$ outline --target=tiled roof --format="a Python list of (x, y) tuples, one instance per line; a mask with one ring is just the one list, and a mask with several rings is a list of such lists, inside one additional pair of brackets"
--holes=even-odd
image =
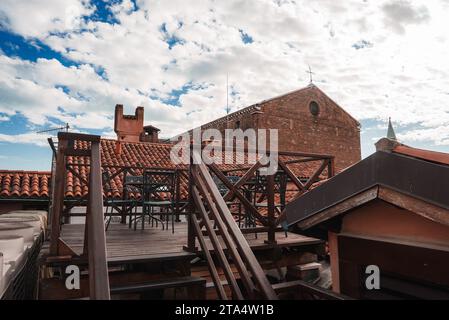
[(449, 165), (449, 154), (447, 153), (438, 152), (427, 150), (415, 148), (404, 145), (398, 145), (392, 150), (393, 152), (420, 159), (440, 164)]
[[(141, 175), (143, 170), (138, 168), (187, 169), (187, 165), (176, 165), (171, 162), (170, 155), (172, 144), (154, 143), (120, 142), (120, 152), (117, 152), (117, 140), (101, 139), (101, 162), (103, 170), (108, 172), (111, 176), (123, 167), (134, 167), (135, 174)], [(0, 171), (0, 198), (23, 198), (30, 197), (49, 198), (51, 176), (50, 172), (24, 171)], [(88, 180), (89, 166), (89, 157), (73, 157), (67, 157), (67, 163), (71, 165), (76, 174), (66, 171), (66, 198), (81, 198), (87, 194), (88, 188), (82, 180)], [(104, 192), (107, 197), (121, 198), (123, 190), (123, 174), (114, 177), (110, 183), (104, 185)], [(302, 178), (306, 178), (312, 175), (318, 164), (306, 163), (290, 164), (290, 168)], [(248, 168), (249, 166), (245, 158), (244, 164), (219, 165), (220, 169), (225, 170)], [(188, 192), (188, 182), (185, 176), (181, 176), (181, 198), (186, 200)], [(85, 149), (89, 147), (86, 142), (76, 141), (76, 148)], [(245, 171), (232, 171), (232, 175), (242, 176)], [(132, 196), (139, 197), (139, 193)]]
[(50, 180), (51, 174), (50, 172), (32, 171), (23, 171), (1, 170), (0, 173), (0, 198), (48, 198), (50, 190)]
[[(173, 145), (160, 143), (143, 143), (121, 142), (120, 147), (120, 152), (117, 152), (117, 140), (101, 139), (101, 160), (103, 170), (108, 171), (111, 176), (124, 166), (133, 167), (136, 174), (142, 174), (142, 170), (137, 167), (146, 168), (177, 169), (187, 169), (187, 165), (176, 165), (170, 161), (170, 152)], [(67, 180), (66, 197), (71, 198), (71, 197), (78, 198), (86, 194), (88, 190), (76, 175), (67, 171)], [(123, 175), (118, 175), (111, 181), (110, 185), (105, 185), (105, 196), (112, 197), (118, 198), (122, 196), (123, 184)], [(87, 180), (88, 168), (82, 165), (88, 163), (90, 159), (83, 157), (68, 157), (67, 162), (79, 165), (72, 168), (83, 178)], [(303, 178), (310, 176), (319, 164), (302, 163), (290, 165), (291, 169)], [(181, 176), (181, 198), (186, 199), (188, 192), (188, 180), (183, 176)], [(249, 166), (247, 163), (245, 164), (233, 164), (219, 165), (220, 169), (225, 170), (244, 168)], [(77, 148), (88, 148), (86, 143), (77, 141)], [(244, 171), (236, 172), (231, 173), (237, 175), (242, 175)]]

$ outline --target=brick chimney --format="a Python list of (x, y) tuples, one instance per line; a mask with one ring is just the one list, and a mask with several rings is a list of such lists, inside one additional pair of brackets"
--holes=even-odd
[(148, 125), (143, 127), (144, 132), (142, 133), (140, 137), (140, 141), (144, 142), (148, 142), (157, 143), (159, 142), (158, 134), (160, 131), (161, 130), (151, 125)]
[(123, 105), (117, 104), (115, 108), (115, 114), (114, 131), (116, 132), (118, 141), (133, 142), (139, 142), (141, 134), (144, 132), (143, 126), (144, 122), (144, 107), (137, 107), (135, 111), (135, 115), (123, 115)]

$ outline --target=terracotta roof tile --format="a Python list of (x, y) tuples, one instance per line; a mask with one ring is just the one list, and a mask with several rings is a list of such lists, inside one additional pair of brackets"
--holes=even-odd
[[(188, 169), (186, 165), (175, 165), (170, 159), (171, 144), (157, 143), (141, 143), (121, 142), (121, 153), (116, 153), (117, 140), (101, 139), (101, 162), (103, 170), (112, 175), (123, 166), (135, 167), (136, 174), (142, 174), (143, 170), (138, 168)], [(49, 197), (50, 184), (51, 176), (50, 172), (26, 171), (0, 171), (0, 197), (18, 198), (35, 197)], [(82, 180), (88, 181), (89, 165), (89, 157), (77, 157), (71, 156), (67, 158), (67, 164), (73, 164), (72, 168), (78, 174), (74, 175), (71, 171), (66, 171), (66, 198), (79, 198), (87, 194), (89, 188)], [(109, 184), (105, 184), (104, 189), (105, 196), (118, 198), (122, 197), (123, 187), (123, 174), (118, 174)], [(296, 163), (288, 166), (303, 179), (311, 175), (320, 163)], [(252, 166), (247, 161), (247, 156), (243, 156), (243, 164), (223, 164), (218, 166), (223, 170), (242, 169)], [(186, 199), (188, 192), (188, 182), (186, 177), (181, 176), (181, 198)], [(87, 149), (91, 147), (87, 142), (75, 141), (75, 149)], [(240, 176), (244, 174), (245, 170), (232, 171), (232, 175)], [(130, 197), (140, 197), (140, 194), (131, 194)], [(287, 156), (284, 160), (290, 160)]]
[(449, 154), (445, 153), (427, 150), (415, 148), (404, 145), (398, 145), (392, 150), (393, 152), (413, 157), (432, 162), (447, 165), (449, 165)]
[(0, 198), (47, 198), (49, 194), (49, 183), (51, 172), (29, 171), (0, 170)]

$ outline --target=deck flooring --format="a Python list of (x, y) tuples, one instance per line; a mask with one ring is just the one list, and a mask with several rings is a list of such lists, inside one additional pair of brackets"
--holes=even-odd
[[(175, 223), (175, 231), (173, 234), (170, 226), (169, 230), (162, 230), (161, 226), (157, 227), (153, 227), (146, 225), (144, 230), (138, 229), (135, 231), (126, 225), (118, 223), (111, 223), (106, 233), (107, 251), (108, 259), (123, 259), (141, 256), (159, 258), (165, 256), (182, 255), (186, 252), (182, 249), (187, 243), (187, 222)], [(62, 226), (61, 237), (76, 253), (80, 254), (83, 248), (84, 234), (84, 224), (67, 224)], [(276, 235), (277, 244), (281, 247), (294, 247), (310, 245), (321, 243), (320, 240), (292, 233), (288, 233), (286, 237), (284, 232), (277, 232)], [(246, 234), (245, 236), (253, 251), (265, 249), (271, 247), (264, 242), (267, 238), (267, 232), (259, 233), (257, 237), (253, 234)], [(210, 250), (213, 250), (212, 245), (206, 236), (206, 242)]]

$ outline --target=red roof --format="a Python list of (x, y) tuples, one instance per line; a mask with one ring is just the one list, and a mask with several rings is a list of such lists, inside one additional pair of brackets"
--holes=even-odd
[(428, 161), (445, 165), (449, 165), (449, 154), (445, 153), (415, 148), (404, 145), (397, 145), (392, 151), (395, 153), (401, 154)]
[(48, 198), (50, 188), (51, 172), (35, 171), (22, 171), (0, 170), (0, 198)]
[[(174, 165), (170, 159), (171, 144), (143, 142), (145, 143), (120, 142), (120, 152), (117, 152), (117, 140), (101, 139), (101, 162), (103, 170), (112, 175), (123, 167), (134, 167), (135, 173), (141, 175), (144, 168), (183, 169), (187, 169), (187, 165)], [(0, 197), (7, 198), (15, 198), (34, 197), (49, 198), (51, 176), (50, 172), (26, 171), (0, 171)], [(80, 198), (88, 193), (88, 188), (79, 177), (87, 181), (89, 170), (88, 166), (89, 162), (89, 157), (73, 157), (67, 157), (67, 164), (73, 164), (72, 168), (77, 174), (67, 171), (66, 176), (66, 198)], [(121, 174), (113, 178), (110, 184), (104, 184), (105, 196), (118, 198), (122, 197), (123, 185), (123, 175)], [(290, 169), (302, 178), (308, 178), (321, 163), (297, 163), (289, 165)], [(245, 160), (243, 164), (224, 164), (219, 166), (221, 170), (240, 169), (251, 167)], [(181, 175), (181, 198), (186, 200), (188, 192), (188, 180)], [(87, 142), (76, 141), (76, 148), (85, 149), (89, 147)], [(245, 170), (231, 172), (231, 175), (243, 176)], [(291, 157), (283, 157), (287, 160)]]
[[(170, 161), (170, 152), (173, 146), (172, 144), (156, 143), (147, 143), (121, 142), (120, 153), (117, 152), (117, 140), (101, 139), (101, 155), (102, 169), (108, 171), (111, 176), (123, 166), (132, 167), (174, 169), (187, 169), (187, 165), (176, 165)], [(87, 187), (83, 185), (79, 178), (74, 175), (70, 172), (67, 172), (67, 182), (66, 197), (72, 197), (79, 198), (87, 193)], [(111, 181), (110, 186), (105, 186), (105, 192), (107, 197), (114, 197), (118, 198), (122, 196), (123, 184), (123, 175), (118, 175)], [(288, 166), (302, 178), (306, 178), (310, 176), (320, 164), (318, 163), (299, 163)], [(246, 168), (250, 166), (245, 159), (244, 164), (227, 164), (219, 165), (220, 169), (225, 170)], [(188, 180), (183, 176), (181, 176), (181, 198), (186, 199), (188, 194)], [(80, 165), (88, 163), (89, 159), (84, 157), (68, 157), (67, 162)], [(88, 169), (83, 166), (73, 166), (73, 169), (82, 177), (86, 180)], [(76, 148), (88, 148), (87, 143), (78, 141)], [(245, 171), (233, 171), (232, 175), (242, 175)], [(142, 169), (135, 169), (136, 174), (142, 174)]]

